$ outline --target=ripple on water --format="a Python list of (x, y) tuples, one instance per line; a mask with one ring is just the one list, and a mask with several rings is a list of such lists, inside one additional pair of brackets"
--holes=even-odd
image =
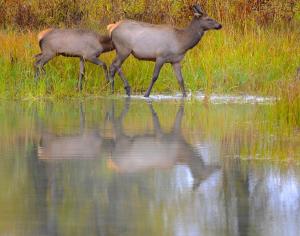
[[(251, 95), (232, 95), (212, 94), (208, 97), (203, 93), (190, 94), (184, 99), (189, 100), (193, 99), (195, 100), (202, 101), (207, 100), (214, 104), (272, 104), (276, 101), (276, 97), (257, 96)], [(130, 96), (134, 99), (153, 100), (181, 100), (182, 98), (182, 93), (178, 93), (173, 95), (168, 95), (160, 94), (152, 95), (148, 98), (146, 98), (142, 95), (134, 95)]]

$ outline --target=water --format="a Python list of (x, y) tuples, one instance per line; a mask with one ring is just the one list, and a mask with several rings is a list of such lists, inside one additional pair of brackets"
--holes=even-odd
[[(274, 104), (276, 101), (276, 97), (266, 97), (250, 95), (227, 95), (213, 94), (208, 97), (203, 93), (199, 92), (199, 93), (192, 95), (193, 94), (188, 94), (186, 100), (188, 100), (192, 99), (198, 101), (208, 101), (213, 104), (266, 104)], [(179, 93), (175, 95), (152, 95), (151, 98), (145, 98), (144, 96), (140, 95), (133, 95), (132, 98), (135, 99), (139, 99), (156, 101), (163, 100), (181, 100), (182, 98), (182, 93)]]
[(0, 102), (0, 235), (185, 235), (300, 235), (300, 179), (299, 150), (300, 138), (299, 130), (279, 120), (275, 112), (276, 108), (269, 100), (256, 102), (236, 102), (218, 98), (217, 104), (191, 100), (183, 102), (179, 99), (156, 99), (144, 100), (137, 97), (133, 99), (91, 99), (83, 101), (54, 102), (50, 101), (28, 102)]

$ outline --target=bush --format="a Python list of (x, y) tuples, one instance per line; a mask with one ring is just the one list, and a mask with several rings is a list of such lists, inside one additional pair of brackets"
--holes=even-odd
[[(98, 27), (125, 17), (155, 23), (170, 23), (182, 25), (192, 16), (191, 7), (195, 0), (178, 1), (168, 0), (129, 0), (125, 1), (117, 0), (50, 0), (46, 1), (42, 0), (0, 0), (0, 12), (1, 16), (0, 23), (0, 27), (14, 27), (20, 29), (37, 28), (53, 26), (64, 26), (68, 27), (77, 26), (83, 26)], [(297, 11), (300, 7), (298, 1), (294, 0), (250, 0), (246, 1), (242, 0), (201, 0), (201, 4), (208, 13), (221, 21), (239, 26), (243, 26), (250, 23), (258, 24), (263, 26), (273, 24), (289, 24), (291, 21), (299, 19), (299, 12), (297, 16)]]

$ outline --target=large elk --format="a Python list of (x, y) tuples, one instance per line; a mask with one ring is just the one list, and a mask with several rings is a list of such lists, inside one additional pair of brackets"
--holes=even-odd
[(180, 63), (188, 50), (196, 46), (203, 36), (206, 31), (213, 29), (218, 30), (222, 28), (222, 25), (205, 14), (199, 4), (193, 6), (194, 16), (190, 24), (185, 28), (179, 29), (166, 25), (156, 25), (130, 20), (123, 20), (116, 23), (108, 25), (108, 29), (111, 35), (113, 43), (116, 49), (117, 55), (110, 68), (110, 72), (112, 79), (112, 90), (114, 86), (113, 78), (116, 72), (120, 71), (122, 64), (130, 54), (140, 60), (155, 61), (155, 68), (150, 85), (144, 96), (149, 97), (152, 88), (159, 75), (162, 66), (166, 63), (171, 63), (184, 97), (186, 93), (183, 80)]
[[(189, 168), (193, 177), (194, 181), (193, 187), (196, 188), (213, 173), (220, 168), (218, 166), (204, 163), (200, 154), (189, 144), (186, 141), (182, 134), (182, 130), (181, 125), (184, 114), (184, 104), (181, 104), (176, 116), (172, 130), (168, 133), (163, 132), (160, 123), (159, 119), (151, 103), (148, 104), (151, 111), (154, 128), (154, 133), (150, 134), (145, 134), (129, 137), (123, 132), (122, 123), (123, 118), (126, 113), (127, 112), (123, 112), (118, 119), (113, 121), (116, 135), (115, 145), (111, 152), (111, 157), (109, 161), (109, 167), (114, 170), (120, 173), (134, 173), (153, 169), (157, 169), (171, 168), (175, 165), (180, 164), (187, 165)], [(127, 106), (124, 110), (125, 111), (129, 110), (129, 103)]]

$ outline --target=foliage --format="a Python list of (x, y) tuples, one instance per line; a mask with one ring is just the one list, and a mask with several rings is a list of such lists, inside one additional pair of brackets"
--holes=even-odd
[[(171, 0), (129, 0), (125, 1), (117, 0), (103, 0), (99, 1), (95, 0), (50, 0), (46, 1), (42, 0), (0, 0), (0, 11), (1, 15), (0, 24), (3, 27), (12, 27), (24, 30), (25, 29), (39, 28), (49, 26), (87, 26), (95, 28), (106, 24), (110, 22), (119, 20), (124, 17), (156, 23), (169, 23), (184, 24), (192, 14), (191, 7), (196, 1), (188, 0), (175, 1)], [(250, 0), (246, 1), (242, 0), (204, 0), (199, 1), (206, 11), (211, 15), (218, 18), (223, 23), (229, 23), (245, 27), (245, 25), (251, 24), (268, 25), (275, 23), (280, 23), (289, 24), (293, 21), (299, 21), (299, 3), (295, 0)]]

